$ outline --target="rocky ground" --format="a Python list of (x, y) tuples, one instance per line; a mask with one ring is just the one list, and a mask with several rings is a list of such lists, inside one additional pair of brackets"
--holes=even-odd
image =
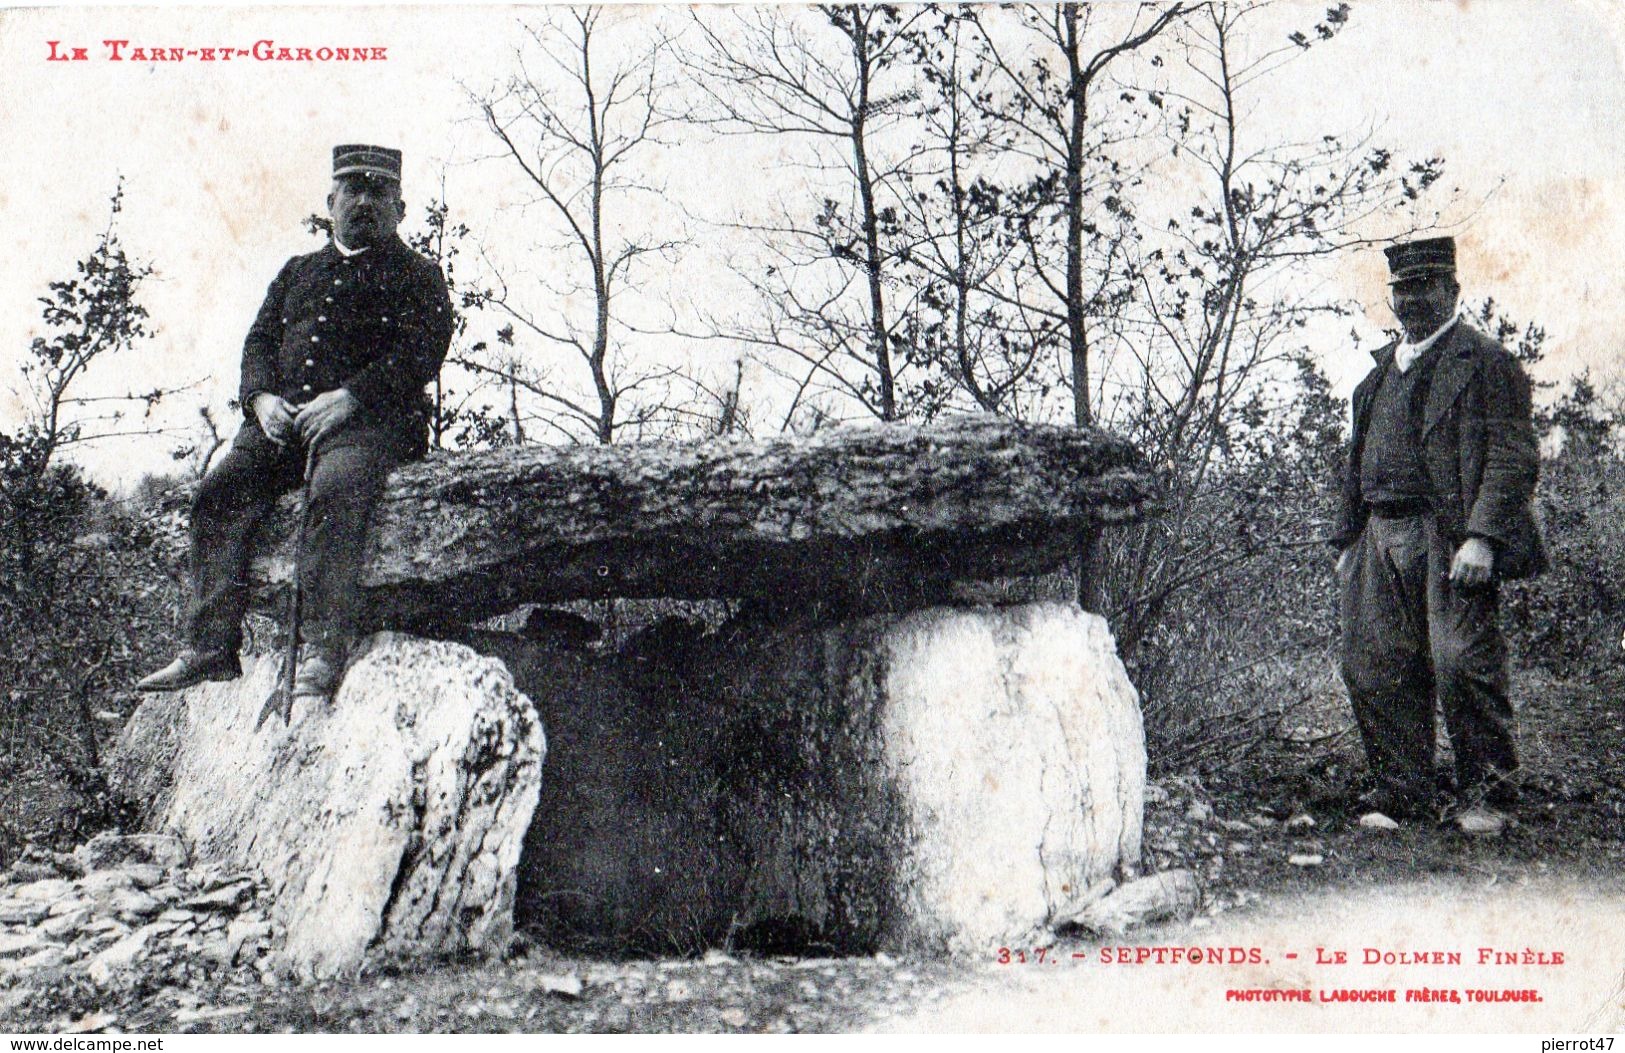
[[(1563, 682), (1532, 673), (1519, 677), (1514, 691), (1524, 769), (1521, 802), (1504, 836), (1494, 839), (1467, 838), (1444, 823), (1409, 823), (1389, 832), (1360, 828), (1354, 799), (1365, 786), (1363, 754), (1343, 700), (1334, 697), (1295, 714), (1293, 723), (1252, 756), (1229, 769), (1198, 776), (1164, 778), (1147, 804), (1146, 862), (1152, 870), (1183, 864), (1199, 871), (1209, 903), (1249, 902), (1261, 896), (1333, 884), (1359, 887), (1426, 875), (1486, 878), (1557, 872), (1606, 883), (1625, 876), (1625, 714), (1625, 675), (1615, 674), (1586, 682)], [(1452, 803), (1446, 789), (1449, 754), (1441, 739), (1439, 816), (1447, 820)]]
[(236, 874), (209, 867), (188, 867), (186, 848), (173, 836), (102, 834), (72, 852), (29, 851), (6, 872), (0, 900), (0, 1019), (13, 1018), (31, 1028), (58, 1031), (106, 1030), (117, 1025), (118, 1016), (103, 1007), (144, 1002), (154, 990), (163, 991), (166, 1017), (149, 1015), (154, 1030), (166, 1019), (173, 1028), (243, 1012), (217, 1003), (276, 983), (269, 953), (275, 936), (272, 924), (255, 906), (260, 890), (253, 874)]
[[(907, 955), (836, 959), (775, 957), (717, 950), (698, 960), (614, 961), (565, 957), (520, 938), (504, 961), (397, 963), (339, 983), (289, 984), (269, 967), (278, 937), (256, 909), (252, 877), (190, 867), (170, 839), (102, 837), (70, 855), (32, 851), (0, 878), (0, 1030), (166, 1032), (209, 1031), (707, 1031), (834, 1031), (892, 1025), (915, 1028), (939, 1019), (977, 1026), (965, 1005), (1022, 1005), (1017, 995), (1037, 996), (1030, 980), (989, 961), (911, 960)], [(1292, 725), (1226, 770), (1164, 777), (1152, 784), (1146, 808), (1146, 871), (1190, 871), (1201, 893), (1193, 914), (1119, 935), (1063, 931), (1047, 954), (1092, 954), (1104, 942), (1197, 941), (1285, 924), (1316, 910), (1388, 918), (1386, 896), (1396, 887), (1425, 887), (1431, 904), (1529, 904), (1549, 912), (1584, 900), (1548, 890), (1578, 888), (1605, 906), (1625, 899), (1625, 676), (1581, 683), (1521, 677), (1519, 690), (1527, 782), (1517, 822), (1499, 839), (1472, 839), (1433, 824), (1408, 824), (1390, 832), (1361, 828), (1350, 802), (1360, 789), (1359, 746), (1338, 706), (1298, 712)], [(1141, 1000), (1127, 1026), (1159, 1029), (1158, 1018)], [(1051, 1026), (1089, 1028), (1090, 1016), (1061, 1017)], [(999, 1017), (989, 1027), (1021, 1026)]]

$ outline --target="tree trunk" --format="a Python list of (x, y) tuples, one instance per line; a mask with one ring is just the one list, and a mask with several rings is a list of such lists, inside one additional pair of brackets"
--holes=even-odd
[(862, 12), (854, 7), (850, 12), (852, 20), (850, 33), (858, 77), (858, 100), (852, 116), (851, 129), (855, 172), (859, 189), (865, 250), (865, 265), (870, 307), (870, 342), (877, 376), (882, 421), (897, 420), (897, 411), (882, 279), (882, 262), (879, 244), (877, 208), (867, 154), (865, 132), (869, 99), (871, 69), (865, 20)]
[(1084, 162), (1083, 140), (1087, 117), (1085, 93), (1087, 88), (1081, 65), (1077, 4), (1063, 4), (1065, 35), (1064, 47), (1070, 79), (1069, 118), (1065, 164), (1066, 224), (1066, 300), (1065, 309), (1071, 366), (1075, 423), (1080, 426), (1092, 425), (1093, 415), (1089, 400), (1090, 366), (1084, 291), (1083, 194), (1082, 177)]

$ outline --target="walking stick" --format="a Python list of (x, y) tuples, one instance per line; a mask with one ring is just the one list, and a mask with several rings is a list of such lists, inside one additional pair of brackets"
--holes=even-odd
[(300, 583), (300, 573), (303, 562), (315, 451), (312, 443), (306, 453), (295, 537), (294, 562), (291, 578), (286, 620), (287, 632), (287, 647), (278, 683), (264, 704), (258, 716), (255, 727), (256, 732), (272, 712), (279, 713), (286, 726), (291, 720), (294, 683), (297, 671), (302, 612), (302, 591)]

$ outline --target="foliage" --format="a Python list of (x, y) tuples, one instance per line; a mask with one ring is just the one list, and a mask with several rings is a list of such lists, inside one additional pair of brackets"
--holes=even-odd
[(1618, 667), (1621, 628), (1625, 625), (1625, 569), (1618, 558), (1625, 545), (1625, 462), (1613, 451), (1567, 450), (1545, 461), (1536, 501), (1552, 566), (1544, 577), (1511, 585), (1503, 595), (1503, 618), (1517, 662), (1566, 676), (1593, 674)]
[(166, 571), (157, 564), (149, 530), (58, 454), (70, 447), (120, 435), (156, 433), (152, 423), (127, 417), (131, 403), (148, 413), (170, 390), (100, 394), (86, 386), (97, 369), (153, 334), (138, 293), (154, 269), (126, 253), (116, 225), (124, 204), (122, 180), (110, 198), (109, 221), (89, 253), (74, 263), (74, 276), (49, 283), (49, 296), (41, 297), (43, 332), (32, 340), (20, 370), (33, 401), (25, 425), (15, 434), (0, 433), (0, 637), (7, 645), (0, 657), (0, 781), (8, 789), (0, 813), (0, 860), (10, 855), (25, 837), (66, 838), (107, 817), (98, 782), (95, 712), (137, 669), (156, 658), (176, 608), (176, 593)]
[[(1224, 759), (1257, 743), (1297, 706), (1324, 689), (1336, 627), (1330, 559), (1325, 543), (1335, 510), (1338, 472), (1345, 435), (1346, 402), (1331, 395), (1326, 379), (1308, 358), (1299, 358), (1297, 382), (1274, 404), (1260, 396), (1248, 401), (1225, 435), (1226, 457), (1188, 502), (1187, 515), (1177, 526), (1159, 517), (1132, 529), (1109, 534), (1100, 556), (1108, 562), (1113, 627), (1135, 683), (1141, 689), (1154, 764), (1163, 770)], [(1122, 591), (1126, 569), (1154, 561), (1138, 593)]]
[(7, 802), (0, 810), (0, 861), (11, 855), (23, 839), (69, 840), (108, 817), (98, 773), (97, 711), (109, 708), (132, 679), (162, 658), (173, 636), (173, 620), (181, 602), (180, 584), (161, 556), (167, 547), (153, 544), (158, 531), (176, 529), (174, 517), (157, 512), (147, 516), (109, 497), (71, 465), (49, 465), (50, 441), (39, 430), (0, 436), (0, 637), (8, 642), (0, 657), (0, 781), (7, 786)]
[[(151, 265), (129, 258), (117, 231), (117, 219), (123, 207), (122, 179), (110, 198), (109, 220), (92, 251), (74, 264), (76, 276), (49, 283), (50, 296), (40, 298), (45, 333), (32, 341), (21, 371), (34, 399), (30, 420), (37, 440), (29, 443), (35, 469), (43, 470), (61, 447), (132, 433), (125, 428), (126, 405), (137, 404), (149, 413), (168, 392), (163, 388), (112, 395), (89, 395), (82, 392), (86, 375), (97, 363), (127, 351), (149, 335), (148, 312), (137, 299), (141, 286), (153, 272)], [(151, 430), (137, 426), (135, 433)]]
[[(449, 443), (459, 448), (495, 446), (522, 441), (523, 429), (517, 416), (509, 418), (481, 397), (505, 380), (512, 396), (514, 368), (511, 364), (506, 377), (490, 366), (488, 340), (472, 340), (469, 331), (472, 314), (480, 306), (481, 293), (459, 274), (459, 264), (471, 231), (465, 222), (454, 221), (442, 187), (442, 197), (428, 201), (423, 214), (424, 228), (404, 239), (409, 246), (437, 264), (444, 275), (452, 305), (453, 329), (444, 369), (435, 376), (429, 441), (433, 449), (445, 449)], [(466, 386), (460, 391), (452, 388), (445, 377), (446, 367), (461, 373)], [(511, 326), (503, 329), (498, 343), (512, 347)]]
[[(947, 408), (960, 393), (981, 409), (1029, 420), (1060, 415), (1053, 399), (1070, 386), (1067, 364), (1077, 366), (1068, 346), (1109, 326), (1123, 285), (1110, 260), (1121, 243), (1122, 224), (1100, 221), (1100, 210), (1117, 216), (1125, 181), (1123, 165), (1104, 147), (1123, 126), (1098, 119), (1083, 122), (1092, 97), (1082, 50), (1096, 12), (1028, 6), (1004, 13), (932, 5), (932, 17), (912, 31), (913, 61), (927, 95), (922, 106), (923, 149), (907, 174), (911, 186), (902, 199), (912, 234), (903, 255), (921, 295), (897, 336), (901, 353), (914, 365), (932, 369), (937, 408)], [(1051, 272), (1053, 259), (1069, 270), (1086, 263), (1091, 277), (1087, 290)], [(1023, 43), (1044, 56), (1019, 64), (1022, 49), (996, 30), (1016, 26)], [(1051, 72), (1056, 58), (1078, 68), (1080, 85)], [(1179, 10), (1168, 7), (1150, 23), (1159, 33)], [(1079, 310), (1069, 313), (1068, 299), (1076, 294)], [(1079, 118), (1079, 136), (1070, 135), (1072, 118)], [(1074, 402), (1072, 416), (1090, 411)]]
[[(1625, 540), (1625, 462), (1618, 444), (1625, 418), (1617, 405), (1611, 405), (1586, 371), (1570, 379), (1567, 389), (1557, 392), (1553, 383), (1535, 385), (1545, 395), (1536, 406), (1534, 422), (1545, 453), (1536, 504), (1551, 565), (1544, 577), (1511, 585), (1504, 594), (1503, 619), (1511, 647), (1520, 662), (1566, 676), (1595, 673), (1617, 665), (1620, 628), (1625, 621), (1625, 571), (1617, 557)], [(1546, 329), (1533, 323), (1517, 324), (1503, 313), (1493, 299), (1486, 299), (1472, 311), (1479, 325), (1502, 342), (1527, 369), (1539, 365), (1545, 354)]]

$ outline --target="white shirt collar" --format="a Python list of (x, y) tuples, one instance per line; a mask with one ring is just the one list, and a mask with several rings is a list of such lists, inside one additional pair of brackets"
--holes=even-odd
[(1452, 327), (1461, 320), (1459, 304), (1445, 322), (1428, 336), (1418, 342), (1404, 341), (1397, 346), (1394, 357), (1395, 366), (1403, 374)]
[(368, 246), (356, 249), (349, 248), (339, 241), (336, 236), (333, 239), (333, 243), (336, 249), (345, 257), (352, 257), (368, 251)]

